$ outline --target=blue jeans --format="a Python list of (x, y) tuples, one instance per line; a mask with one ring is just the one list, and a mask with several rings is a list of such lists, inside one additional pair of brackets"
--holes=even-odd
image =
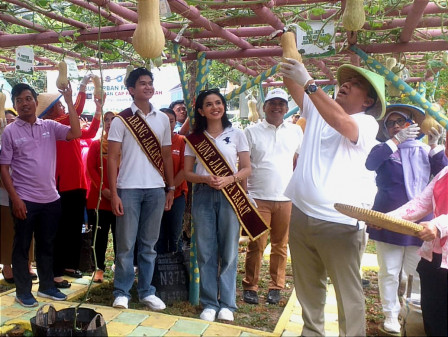
[(236, 282), (239, 239), (239, 222), (231, 205), (222, 192), (214, 189), (204, 184), (196, 184), (194, 188), (192, 208), (192, 215), (195, 228), (194, 233), (197, 244), (197, 257), (200, 275), (200, 301), (204, 309), (209, 308), (217, 311), (221, 308), (226, 308), (232, 311), (236, 311)]
[(135, 243), (137, 244), (138, 250), (137, 262), (139, 271), (138, 276), (138, 284), (137, 288), (139, 299), (155, 294), (156, 290), (151, 284), (154, 270), (156, 254), (155, 245), (158, 239), (162, 215), (164, 210), (165, 199), (165, 193), (163, 188), (154, 188), (150, 189), (118, 189), (118, 194), (121, 199), (123, 205), (124, 215), (116, 218), (116, 237), (117, 249), (114, 283), (114, 297), (125, 296), (131, 300), (130, 290), (134, 282), (134, 270), (133, 266), (134, 250)]
[(172, 252), (182, 252), (182, 236), (183, 218), (186, 205), (184, 193), (178, 197), (174, 199), (173, 204), (170, 210), (163, 213), (162, 222), (160, 232), (159, 239), (156, 246), (156, 250), (158, 254), (162, 254)]

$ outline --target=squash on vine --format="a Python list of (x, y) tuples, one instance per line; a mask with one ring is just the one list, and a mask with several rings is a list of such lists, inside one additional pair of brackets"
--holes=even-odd
[(160, 56), (165, 45), (165, 37), (160, 23), (159, 10), (159, 0), (138, 0), (137, 5), (138, 22), (132, 38), (132, 43), (136, 52), (143, 58), (147, 58), (151, 59)]
[(348, 31), (357, 31), (361, 29), (365, 23), (366, 19), (364, 8), (364, 0), (346, 0), (346, 3), (343, 15), (342, 16), (342, 24), (344, 28)]
[(56, 82), (56, 87), (61, 90), (65, 89), (68, 85), (69, 81), (68, 80), (67, 69), (67, 65), (65, 61), (61, 61), (60, 63), (59, 61), (58, 68), (59, 71), (58, 76)]

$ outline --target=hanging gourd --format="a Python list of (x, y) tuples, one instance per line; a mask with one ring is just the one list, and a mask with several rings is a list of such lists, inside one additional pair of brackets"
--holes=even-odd
[(448, 51), (444, 51), (442, 56), (442, 60), (446, 66), (447, 64), (448, 66)]
[(363, 26), (365, 22), (366, 18), (364, 10), (364, 0), (346, 0), (345, 10), (342, 16), (342, 24), (344, 28), (348, 31), (356, 31), (360, 30)]
[(63, 90), (67, 87), (69, 82), (68, 83), (67, 69), (67, 65), (65, 61), (61, 61), (60, 63), (59, 61), (58, 67), (59, 73), (56, 82), (56, 87), (61, 90)]
[(421, 122), (420, 131), (423, 133), (427, 135), (433, 126), (434, 127), (437, 129), (439, 124), (438, 123), (433, 117), (426, 112), (425, 115), (425, 117), (422, 123)]
[(98, 76), (93, 74), (92, 81), (94, 85), (94, 92), (93, 94), (95, 99), (101, 99), (102, 97), (102, 93), (101, 78)]
[(162, 66), (163, 64), (162, 56), (161, 55), (157, 57), (153, 59), (152, 58), (153, 65), (158, 68)]
[(143, 58), (147, 58), (151, 59), (160, 56), (165, 45), (165, 37), (160, 23), (159, 12), (159, 0), (138, 0), (137, 5), (138, 22), (132, 38), (132, 43), (136, 52)]
[[(401, 64), (397, 63), (397, 62), (396, 58), (392, 57), (390, 57), (386, 59), (386, 68), (390, 70), (392, 72), (399, 78), (401, 78), (402, 72), (402, 68)], [(390, 97), (397, 97), (401, 96), (401, 90), (397, 88), (389, 81), (387, 81), (387, 92)]]
[(283, 51), (282, 57), (287, 58), (291, 58), (296, 60), (300, 62), (302, 62), (302, 58), (300, 53), (298, 51), (296, 43), (296, 37), (294, 33), (292, 32), (286, 32), (282, 34), (281, 39), (281, 44)]
[(248, 101), (248, 111), (249, 109), (248, 117), (249, 121), (254, 122), (254, 123), (258, 121), (259, 117), (257, 110), (257, 102), (255, 99), (251, 99), (249, 100)]
[(124, 83), (126, 83), (126, 81), (130, 73), (134, 70), (134, 66), (130, 64), (130, 66), (129, 64), (126, 68), (126, 74), (124, 79)]
[(0, 119), (5, 119), (5, 111), (6, 95), (2, 92), (0, 90)]

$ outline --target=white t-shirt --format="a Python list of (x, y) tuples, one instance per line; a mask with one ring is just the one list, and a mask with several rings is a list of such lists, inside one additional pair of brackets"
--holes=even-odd
[(248, 179), (248, 192), (252, 197), (263, 200), (278, 201), (287, 201), (291, 200), (284, 196), (284, 192), (291, 178), (293, 171), (293, 158), (295, 153), (299, 153), (301, 144), (303, 139), (303, 131), (299, 126), (288, 122), (284, 122), (277, 128), (273, 125), (269, 124), (266, 120), (261, 121), (263, 122), (247, 127), (244, 131), (249, 143), (250, 155), (252, 172)]
[[(231, 168), (234, 173), (238, 172), (237, 167), (238, 152), (248, 152), (249, 148), (247, 140), (242, 130), (235, 128), (231, 127), (227, 127), (218, 137), (214, 138), (209, 134), (205, 130), (205, 132), (214, 143)], [(196, 160), (197, 165), (195, 173), (203, 176), (210, 175), (200, 161)], [(197, 158), (195, 153), (187, 142), (188, 146), (186, 146), (184, 155)]]
[[(166, 186), (159, 172), (149, 160), (132, 134), (120, 118), (114, 118), (111, 124), (108, 136), (108, 141), (114, 141), (122, 143), (119, 172), (117, 182), (117, 188), (126, 189), (158, 188)], [(145, 116), (133, 102), (131, 108), (132, 112), (141, 114), (152, 130), (162, 147), (171, 145), (171, 131), (168, 117), (163, 113), (153, 107), (151, 112)]]
[(284, 194), (291, 199), (294, 205), (309, 216), (328, 221), (352, 225), (356, 225), (357, 219), (345, 216), (334, 209), (334, 203), (343, 203), (361, 207), (364, 199), (360, 197), (365, 186), (369, 173), (365, 166), (366, 159), (371, 150), (376, 143), (375, 139), (378, 131), (378, 124), (373, 117), (362, 112), (350, 116), (358, 123), (359, 133), (358, 142), (354, 144), (325, 122), (306, 94), (304, 98), (303, 115), (307, 121), (306, 131), (304, 137), (298, 162), (292, 178)]

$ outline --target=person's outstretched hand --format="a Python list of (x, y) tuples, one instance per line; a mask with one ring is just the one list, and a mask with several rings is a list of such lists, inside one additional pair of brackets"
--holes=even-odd
[(408, 127), (398, 132), (394, 137), (400, 143), (402, 143), (407, 140), (411, 140), (415, 139), (418, 135), (420, 130), (420, 128), (417, 124), (413, 124)]
[(432, 127), (428, 132), (427, 137), (428, 135), (428, 145), (437, 145), (439, 140), (441, 137), (443, 133), (443, 129), (442, 126), (438, 125), (436, 129), (436, 127)]
[(313, 79), (308, 72), (304, 65), (300, 62), (294, 59), (289, 58), (285, 58), (286, 62), (281, 62), (280, 64), (281, 68), (280, 73), (282, 76), (290, 78), (303, 87), (309, 81)]

